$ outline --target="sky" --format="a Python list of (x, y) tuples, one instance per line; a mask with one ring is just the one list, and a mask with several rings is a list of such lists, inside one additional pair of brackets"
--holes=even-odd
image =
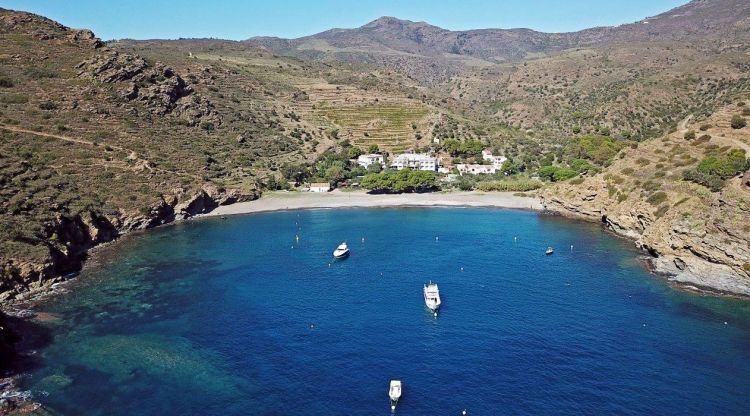
[(486, 28), (514, 28), (523, 27), (548, 32), (574, 31), (595, 26), (629, 23), (663, 12), (687, 2), (687, 0), (359, 0), (187, 0), (181, 1), (143, 0), (110, 1), (104, 0), (0, 0), (0, 7), (28, 11), (43, 15), (70, 27), (91, 29), (103, 40), (130, 38), (136, 39), (208, 37), (239, 40), (257, 36), (273, 36), (293, 38), (314, 34), (331, 28), (351, 28), (360, 26), (381, 16), (391, 16), (414, 21), (422, 21), (451, 30), (460, 30)]

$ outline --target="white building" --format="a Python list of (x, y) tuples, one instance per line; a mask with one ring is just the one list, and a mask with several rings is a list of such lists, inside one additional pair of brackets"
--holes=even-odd
[(457, 164), (456, 166), (458, 171), (460, 175), (469, 174), (493, 174), (497, 172), (498, 168), (497, 166), (493, 165), (466, 164), (465, 164)]
[(380, 154), (368, 154), (364, 155), (360, 155), (357, 160), (357, 163), (364, 168), (368, 168), (371, 164), (378, 163), (382, 166), (384, 165), (384, 156)]
[(328, 192), (332, 189), (331, 188), (330, 184), (326, 182), (322, 183), (311, 183), (310, 185), (309, 192), (316, 192), (320, 193), (324, 192)]
[(392, 161), (391, 166), (392, 167), (399, 170), (406, 168), (429, 171), (437, 171), (440, 165), (438, 158), (425, 154), (417, 154), (409, 153), (407, 154), (401, 154)]
[(502, 167), (502, 165), (507, 159), (506, 157), (502, 156), (495, 156), (493, 155), (491, 150), (487, 149), (486, 149), (482, 151), (482, 156), (483, 160), (491, 162), (493, 166), (494, 166), (498, 169)]

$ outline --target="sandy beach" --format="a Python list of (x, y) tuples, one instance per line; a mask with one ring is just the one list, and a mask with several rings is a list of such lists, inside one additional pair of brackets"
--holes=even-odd
[(258, 212), (301, 209), (354, 207), (388, 207), (409, 206), (413, 207), (434, 206), (457, 207), (461, 206), (470, 207), (489, 207), (539, 210), (543, 208), (538, 198), (518, 196), (510, 192), (442, 192), (418, 194), (369, 194), (363, 191), (344, 192), (336, 190), (326, 193), (294, 192), (267, 192), (258, 200), (233, 204), (218, 207), (205, 216), (218, 216), (244, 214)]

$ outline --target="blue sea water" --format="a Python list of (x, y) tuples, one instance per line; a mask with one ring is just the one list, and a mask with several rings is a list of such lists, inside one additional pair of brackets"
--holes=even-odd
[[(596, 226), (528, 212), (490, 209), (405, 209), (348, 209), (269, 213), (184, 223), (135, 236), (99, 254), (67, 294), (42, 305), (50, 343), (40, 349), (24, 383), (38, 401), (63, 414), (120, 415), (202, 414), (207, 415), (389, 415), (388, 380), (401, 378), (405, 390), (396, 415), (459, 415), (464, 408), (470, 415), (577, 414), (750, 415), (750, 302), (691, 294), (675, 290), (640, 267), (632, 242), (615, 237)], [(444, 303), (437, 319), (423, 306), (422, 284), (431, 279), (439, 284)], [(331, 251), (345, 239), (353, 254), (344, 261), (333, 261)], [(553, 256), (543, 254), (548, 245), (557, 248)]]

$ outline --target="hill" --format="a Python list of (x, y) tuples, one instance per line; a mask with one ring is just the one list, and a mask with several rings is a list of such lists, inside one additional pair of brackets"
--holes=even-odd
[(356, 29), (335, 29), (298, 39), (252, 38), (245, 43), (265, 48), (277, 54), (329, 62), (365, 62), (393, 69), (447, 97), (444, 105), (472, 117), (525, 129), (534, 128), (550, 135), (569, 134), (579, 129), (604, 127), (630, 137), (656, 137), (674, 127), (677, 121), (692, 113), (708, 114), (711, 108), (733, 101), (736, 94), (749, 88), (747, 53), (750, 37), (750, 4), (737, 0), (702, 0), (692, 2), (659, 15), (626, 25), (594, 28), (572, 33), (542, 33), (527, 29), (487, 29), (464, 31), (450, 31), (422, 22), (411, 22), (385, 16)]
[[(133, 230), (144, 229), (206, 212), (221, 204), (256, 198), (264, 189), (286, 183), (292, 170), (311, 177), (346, 163), (348, 150), (361, 151), (375, 144), (388, 153), (427, 148), (443, 153), (449, 162), (481, 159), (476, 150), (488, 146), (511, 159), (506, 171), (522, 183), (538, 185), (535, 176), (558, 182), (545, 192), (549, 207), (562, 212), (586, 212), (585, 218), (600, 220), (608, 203), (622, 208), (605, 213), (612, 228), (623, 228), (652, 252), (697, 276), (708, 270), (706, 262), (720, 264), (724, 282), (743, 282), (748, 253), (725, 247), (748, 241), (748, 229), (717, 225), (716, 218), (730, 218), (725, 206), (745, 206), (743, 185), (714, 190), (684, 178), (682, 170), (697, 169), (704, 157), (725, 157), (746, 131), (723, 128), (731, 112), (746, 112), (735, 104), (750, 97), (749, 4), (734, 0), (700, 0), (633, 24), (561, 34), (547, 34), (524, 29), (490, 29), (455, 32), (424, 24), (383, 17), (358, 29), (336, 29), (296, 40), (257, 38), (240, 42), (210, 39), (100, 41), (91, 31), (72, 29), (34, 14), (0, 9), (0, 300), (26, 296), (27, 291), (43, 288), (80, 269), (89, 249)], [(695, 255), (695, 240), (678, 249), (659, 241), (677, 241), (667, 230), (634, 226), (641, 218), (668, 228), (681, 210), (663, 207), (667, 200), (674, 204), (691, 195), (677, 206), (704, 210), (713, 240), (699, 243), (726, 254)], [(708, 122), (711, 141), (684, 142), (684, 129), (701, 127)], [(458, 186), (475, 186), (467, 179)], [(633, 177), (620, 173), (632, 168)]]
[[(664, 137), (647, 141), (621, 151), (610, 166), (599, 174), (547, 188), (544, 193), (547, 208), (561, 214), (603, 223), (614, 232), (636, 240), (636, 244), (653, 256), (651, 261), (656, 271), (666, 275), (672, 280), (692, 287), (724, 293), (750, 295), (750, 169), (750, 131), (746, 128), (731, 128), (731, 118), (750, 111), (743, 101), (720, 109), (709, 117), (700, 120), (686, 119), (678, 131)], [(723, 170), (715, 168), (722, 163), (728, 164)]]
[(731, 45), (734, 38), (739, 36), (746, 40), (750, 14), (750, 5), (740, 0), (698, 0), (656, 16), (647, 18), (637, 22), (613, 27), (601, 27), (566, 33), (547, 33), (526, 29), (481, 29), (462, 31), (451, 31), (423, 22), (414, 22), (393, 17), (381, 17), (358, 28), (350, 29), (333, 29), (313, 35), (295, 39), (285, 39), (269, 37), (259, 37), (248, 39), (246, 43), (261, 46), (280, 54), (325, 60), (349, 60), (374, 61), (390, 55), (406, 57), (431, 57), (433, 63), (445, 64), (452, 60), (469, 66), (478, 59), (496, 63), (510, 62), (554, 54), (567, 49), (584, 48), (618, 43), (654, 41), (719, 42), (719, 47)]

